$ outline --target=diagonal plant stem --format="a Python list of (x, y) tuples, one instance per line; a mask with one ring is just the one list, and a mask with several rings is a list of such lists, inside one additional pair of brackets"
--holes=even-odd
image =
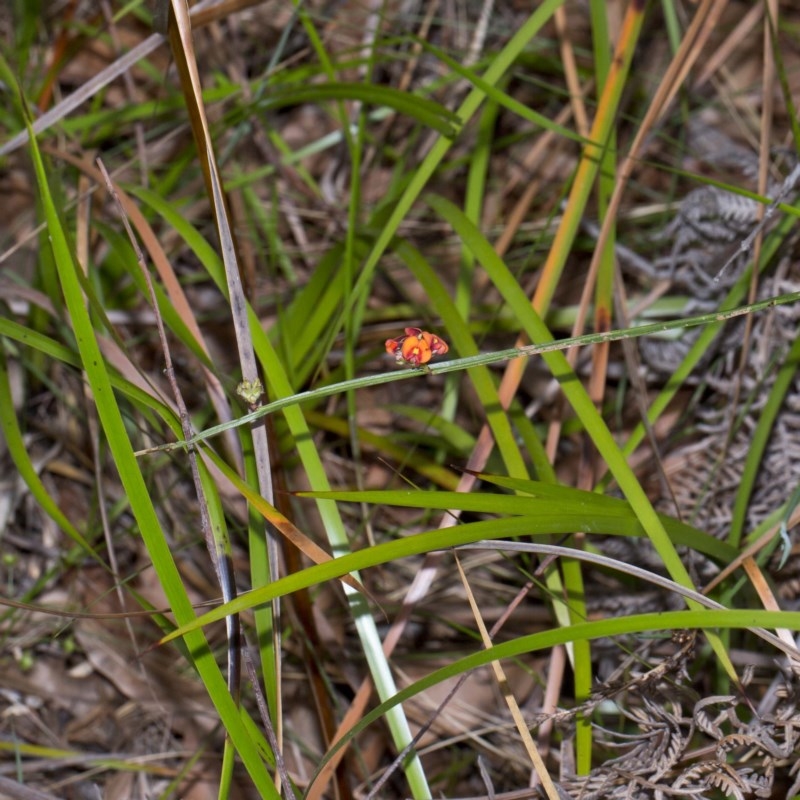
[(466, 370), (472, 367), (497, 363), (508, 360), (531, 357), (601, 342), (619, 341), (661, 334), (671, 331), (711, 325), (749, 314), (800, 301), (800, 292), (793, 292), (734, 308), (681, 319), (659, 322), (601, 333), (596, 333), (505, 349), (428, 365), (423, 369), (411, 369), (361, 377), (304, 391), (267, 403), (235, 420), (207, 428), (191, 438), (137, 451), (137, 456), (179, 449), (210, 439), (231, 429), (247, 425), (263, 417), (291, 406), (314, 401), (350, 390), (370, 387), (398, 381), (417, 379), (425, 375), (437, 375)]
[[(242, 376), (239, 391), (251, 407), (259, 406), (262, 389), (248, 317), (248, 309), (240, 274), (235, 242), (202, 96), (202, 88), (193, 45), (192, 25), (186, 0), (171, 0), (173, 13), (169, 17), (169, 40), (178, 69), (207, 190), (213, 211), (227, 284), (228, 295)], [(271, 628), (272, 660), (267, 666), (272, 677), (270, 698), (278, 743), (282, 740), (280, 613), (280, 604), (277, 598), (271, 605), (271, 616), (265, 624)], [(255, 469), (261, 495), (271, 504), (275, 505), (269, 448), (265, 423), (261, 421), (251, 425)], [(264, 522), (270, 581), (275, 581), (279, 576), (279, 542), (277, 533), (269, 523)], [(238, 630), (229, 639), (229, 657), (237, 662), (240, 657), (240, 639)], [(231, 688), (232, 695), (238, 700), (239, 688), (237, 684)], [(229, 590), (236, 592), (235, 582), (231, 580)], [(224, 771), (225, 781), (230, 772)]]
[[(537, 776), (541, 782), (547, 796), (551, 800), (559, 800), (560, 796), (549, 773), (542, 757), (533, 739), (526, 721), (512, 691), (501, 662), (495, 660), (490, 663), (498, 685), (504, 697), (519, 734), (533, 764)], [(487, 649), (492, 647), (492, 636), (487, 629), (474, 594), (471, 589), (459, 557), (456, 552), (455, 561), (463, 585), (467, 594), (467, 598), (484, 645)]]
[[(605, 142), (611, 127), (633, 53), (633, 46), (640, 27), (643, 9), (633, 2), (625, 19), (629, 38), (622, 37), (620, 57), (615, 60), (616, 74), (607, 81), (601, 104), (602, 113), (598, 113), (573, 188), (571, 213), (565, 214), (553, 245), (532, 303), (540, 315), (545, 315), (558, 278), (566, 259), (566, 242), (572, 239), (579, 223), (599, 162), (601, 147), (594, 142)], [(417, 574), (404, 600), (401, 613), (386, 637), (385, 648), (393, 648), (399, 640), (410, 616), (412, 608), (427, 592), (435, 579), (441, 555), (434, 552), (428, 556), (422, 568)], [(457, 490), (467, 492), (473, 488), (476, 479), (473, 473), (484, 468), (494, 443), (489, 425), (484, 425)], [(504, 408), (509, 408), (522, 376), (525, 360), (521, 359), (511, 362), (505, 372), (499, 390), (500, 401)], [(443, 515), (441, 527), (445, 528), (456, 524), (460, 516), (457, 511)]]
[[(107, 189), (115, 204), (137, 259), (138, 265), (144, 277), (149, 293), (166, 367), (165, 372), (174, 397), (184, 435), (192, 436), (191, 419), (182, 394), (177, 383), (168, 340), (149, 271), (144, 256), (103, 162), (98, 157), (97, 165), (105, 181)], [(197, 498), (202, 533), (223, 594), (226, 602), (236, 596), (232, 562), (226, 541), (215, 535), (211, 523), (207, 501), (201, 477), (197, 454), (194, 448), (188, 450), (190, 468)], [(228, 688), (234, 698), (238, 698), (241, 665), (240, 654), (241, 625), (237, 614), (226, 618), (227, 635), (230, 644), (228, 658)]]
[[(115, 397), (109, 368), (102, 354), (89, 312), (85, 306), (83, 287), (49, 185), (44, 163), (32, 129), (32, 118), (20, 86), (4, 58), (0, 54), (0, 74), (7, 85), (14, 87), (15, 99), (25, 123), (30, 140), (30, 149), (40, 197), (47, 222), (49, 241), (82, 364), (96, 402), (98, 414), (130, 506), (161, 584), (179, 624), (185, 624), (196, 618), (132, 448), (120, 408)], [(277, 793), (269, 780), (263, 759), (244, 723), (241, 711), (232, 699), (203, 633), (186, 637), (187, 649), (207, 688), (211, 699), (218, 711), (255, 784), (264, 797), (275, 798)]]

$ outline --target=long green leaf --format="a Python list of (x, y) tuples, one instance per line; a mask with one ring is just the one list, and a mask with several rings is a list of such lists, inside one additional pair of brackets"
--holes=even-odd
[[(688, 588), (694, 587), (691, 578), (645, 492), (622, 454), (605, 422), (562, 352), (543, 353), (543, 358), (555, 379), (559, 382), (566, 398), (580, 420), (629, 501), (670, 576), (679, 584)], [(450, 224), (473, 251), (506, 301), (517, 314), (520, 324), (533, 343), (552, 342), (553, 337), (506, 266), (482, 234), (455, 205), (440, 197), (429, 197), (428, 202)], [(711, 639), (717, 656), (730, 676), (735, 677), (735, 672), (727, 654), (718, 641)], [(692, 601), (687, 601), (692, 608), (696, 605)]]
[[(380, 697), (387, 697), (394, 692), (395, 684), (390, 668), (382, 651), (380, 638), (374, 621), (367, 612), (367, 604), (362, 594), (346, 584), (345, 588), (359, 635), (366, 641), (365, 654)], [(311, 486), (320, 490), (329, 490), (329, 482), (313, 437), (302, 411), (296, 404), (290, 403), (284, 410), (285, 419)], [(193, 227), (173, 211), (163, 199), (148, 191), (131, 189), (131, 193), (136, 194), (171, 221), (186, 240), (221, 291), (225, 292), (225, 279), (218, 256)], [(295, 393), (276, 350), (252, 309), (248, 307), (249, 321), (254, 347), (269, 382), (270, 395), (279, 398), (292, 398)], [(349, 542), (346, 530), (335, 503), (331, 501), (318, 501), (318, 508), (333, 552), (337, 554), (349, 551)], [(389, 717), (388, 722), (398, 749), (403, 749), (412, 738), (408, 724), (400, 709)], [(408, 766), (410, 785), (420, 784), (425, 779), (419, 761), (415, 757)]]
[(334, 101), (359, 101), (366, 104), (389, 107), (416, 120), (422, 126), (434, 129), (444, 136), (453, 137), (456, 133), (456, 127), (460, 121), (456, 114), (440, 104), (425, 97), (396, 89), (387, 85), (376, 85), (364, 83), (331, 82), (326, 83), (297, 86), (272, 90), (258, 105), (267, 108), (275, 108), (293, 105)]
[(72, 540), (86, 550), (88, 554), (100, 561), (100, 557), (92, 546), (69, 520), (50, 495), (40, 478), (28, 454), (15, 411), (4, 348), (0, 341), (0, 424), (8, 451), (20, 476), (25, 482), (34, 497), (41, 507)]
[(337, 751), (396, 704), (406, 702), (426, 690), (492, 662), (516, 657), (579, 641), (640, 633), (650, 636), (655, 632), (662, 631), (666, 633), (677, 630), (712, 629), (782, 628), (795, 629), (800, 625), (800, 612), (733, 610), (711, 610), (703, 609), (616, 617), (595, 622), (580, 623), (567, 628), (556, 628), (498, 644), (452, 662), (403, 689), (391, 700), (381, 704), (371, 711), (347, 732), (325, 756), (317, 771), (321, 770)]
[[(195, 614), (181, 579), (132, 448), (110, 379), (84, 300), (77, 268), (50, 192), (45, 168), (32, 129), (32, 121), (24, 98), (13, 74), (0, 56), (0, 72), (7, 84), (16, 88), (18, 100), (30, 136), (32, 161), (48, 228), (53, 253), (81, 359), (97, 408), (99, 420), (105, 434), (133, 513), (168, 601), (179, 624), (186, 624), (195, 619)], [(257, 749), (242, 722), (239, 710), (228, 692), (226, 684), (201, 631), (195, 631), (186, 637), (187, 648), (217, 710), (221, 717), (255, 784), (264, 797), (277, 798), (277, 793)]]
[[(229, 614), (241, 612), (298, 590), (339, 578), (344, 575), (399, 559), (474, 543), (483, 540), (510, 539), (537, 535), (564, 534), (582, 530), (581, 526), (590, 527), (593, 533), (624, 533), (627, 529), (634, 535), (634, 526), (621, 515), (596, 520), (597, 525), (587, 525), (587, 515), (583, 510), (573, 511), (549, 507), (545, 503), (534, 516), (523, 516), (468, 523), (446, 529), (437, 529), (391, 541), (337, 558), (285, 577), (270, 585), (251, 590), (230, 603), (221, 605), (164, 637), (163, 642), (170, 641), (186, 632), (222, 619)], [(710, 554), (723, 560), (735, 557), (734, 551), (726, 545), (709, 537), (697, 543), (711, 550)], [(676, 540), (680, 541), (683, 535), (675, 528)], [(691, 539), (693, 530), (688, 528), (686, 539)], [(635, 530), (642, 531), (637, 522)]]

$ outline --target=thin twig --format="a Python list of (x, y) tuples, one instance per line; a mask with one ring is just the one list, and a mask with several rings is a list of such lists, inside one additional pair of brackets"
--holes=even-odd
[(267, 738), (275, 758), (275, 764), (287, 798), (297, 798), (287, 770), (273, 724), (270, 718), (265, 697), (250, 653), (250, 649), (247, 645), (244, 649), (244, 662), (246, 671), (251, 684)]
[(360, 377), (301, 392), (263, 405), (237, 419), (211, 427), (186, 440), (161, 445), (135, 452), (140, 456), (162, 451), (169, 451), (197, 444), (233, 428), (250, 424), (265, 416), (288, 407), (361, 388), (371, 387), (402, 380), (417, 378), (424, 374), (436, 375), (465, 370), (477, 366), (487, 365), (607, 341), (617, 341), (645, 336), (662, 334), (668, 331), (718, 323), (777, 306), (800, 302), (800, 291), (762, 300), (752, 304), (723, 311), (716, 311), (694, 317), (654, 323), (631, 328), (600, 333), (586, 334), (582, 336), (511, 348), (448, 361), (437, 364), (426, 364), (424, 369), (412, 369)]
[[(98, 157), (97, 164), (103, 175), (109, 193), (115, 204), (137, 258), (137, 262), (146, 282), (165, 361), (165, 372), (175, 398), (183, 433), (188, 440), (194, 435), (188, 410), (176, 380), (169, 345), (151, 278), (142, 252), (139, 246), (110, 177), (102, 161)], [(191, 471), (199, 506), (201, 529), (224, 597), (232, 600), (237, 596), (230, 559), (219, 548), (212, 532), (210, 517), (200, 474), (196, 451), (190, 445), (188, 452)], [(237, 615), (230, 615), (226, 620), (229, 646), (228, 685), (234, 698), (238, 693), (240, 666), (240, 623)]]

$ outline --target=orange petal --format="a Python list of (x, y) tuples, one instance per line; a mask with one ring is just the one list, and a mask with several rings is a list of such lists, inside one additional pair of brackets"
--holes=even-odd
[(387, 354), (394, 355), (401, 346), (401, 342), (396, 339), (387, 339), (385, 343), (385, 347)]
[(432, 355), (431, 350), (428, 344), (425, 340), (414, 335), (409, 335), (402, 345), (402, 356), (412, 367), (417, 367), (430, 361)]
[(441, 355), (445, 354), (449, 351), (449, 347), (446, 342), (436, 335), (426, 331), (422, 333), (422, 337), (428, 345), (431, 351), (432, 355)]

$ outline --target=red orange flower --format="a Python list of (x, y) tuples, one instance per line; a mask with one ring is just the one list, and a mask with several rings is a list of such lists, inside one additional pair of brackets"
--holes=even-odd
[(386, 340), (385, 345), (387, 353), (394, 355), (398, 364), (406, 363), (416, 368), (428, 363), (434, 355), (442, 355), (448, 352), (449, 346), (438, 336), (414, 327), (407, 327), (403, 336)]
[(410, 335), (403, 341), (400, 353), (403, 360), (413, 367), (417, 367), (430, 361), (432, 354), (431, 349), (425, 338), (415, 335)]

